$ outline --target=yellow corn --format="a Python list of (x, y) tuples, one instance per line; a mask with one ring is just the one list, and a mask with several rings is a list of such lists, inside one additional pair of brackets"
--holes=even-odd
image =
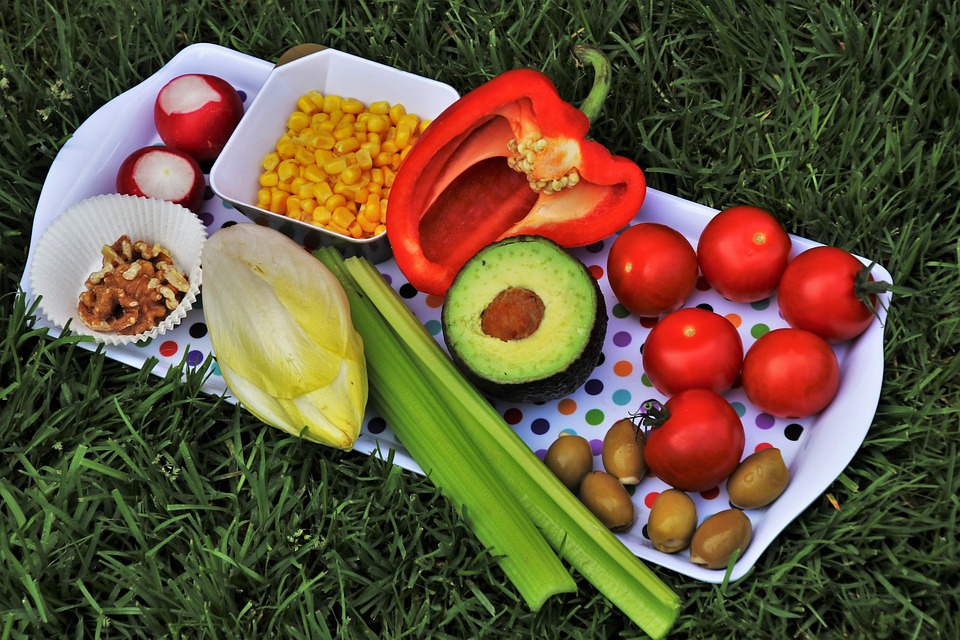
[(297, 99), (294, 108), (287, 118), (285, 131), (273, 149), (264, 156), (256, 199), (257, 206), (272, 212), (308, 222), (334, 232), (357, 238), (371, 237), (384, 232), (388, 197), (395, 173), (412, 146), (429, 122), (406, 112), (404, 105), (381, 100), (365, 105), (357, 99), (311, 91)]
[(389, 115), (391, 123), (395, 125), (399, 122), (400, 118), (406, 114), (405, 107), (401, 104), (395, 104), (390, 107), (389, 111)]
[(260, 185), (265, 188), (276, 187), (279, 183), (279, 179), (278, 175), (275, 171), (271, 171), (266, 173), (261, 174), (260, 179)]
[(300, 175), (300, 166), (295, 159), (288, 159), (281, 162), (277, 169), (278, 176), (281, 183), (293, 181), (291, 180)]
[(311, 95), (307, 94), (299, 98), (296, 103), (296, 106), (298, 110), (308, 116), (311, 116), (317, 112), (319, 108), (315, 102), (311, 99)]
[(288, 119), (287, 124), (287, 128), (294, 132), (299, 133), (309, 125), (310, 121), (309, 115), (299, 110), (292, 113)]
[(271, 200), (271, 191), (268, 189), (259, 189), (258, 192), (257, 206), (264, 208), (264, 207), (269, 208)]
[(264, 158), (262, 162), (262, 168), (267, 172), (271, 172), (275, 170), (281, 159), (279, 153), (275, 152), (269, 152)]

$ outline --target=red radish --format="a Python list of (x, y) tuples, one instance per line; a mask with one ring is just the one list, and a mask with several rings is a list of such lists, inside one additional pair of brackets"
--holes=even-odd
[(241, 97), (234, 87), (220, 77), (204, 74), (185, 74), (172, 79), (161, 89), (156, 99), (154, 113), (156, 128), (164, 144), (189, 153), (199, 162), (213, 160), (218, 156), (243, 115), (243, 105)]
[(195, 159), (183, 151), (159, 145), (142, 147), (129, 155), (122, 163), (118, 171), (116, 185), (120, 194), (140, 196), (170, 201), (183, 206), (198, 214), (203, 202), (205, 183), (201, 168)]

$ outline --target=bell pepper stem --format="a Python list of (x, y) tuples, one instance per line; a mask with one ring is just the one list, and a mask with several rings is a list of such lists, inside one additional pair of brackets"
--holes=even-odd
[(579, 108), (588, 118), (592, 122), (600, 112), (610, 89), (612, 77), (611, 67), (608, 59), (604, 53), (593, 45), (579, 43), (573, 46), (573, 54), (580, 65), (590, 64), (594, 71), (594, 84)]

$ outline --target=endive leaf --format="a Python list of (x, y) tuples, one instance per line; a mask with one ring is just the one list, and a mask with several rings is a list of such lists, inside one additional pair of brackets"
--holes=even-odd
[(349, 306), (341, 284), (320, 262), (280, 232), (255, 224), (239, 224), (216, 231), (208, 240), (203, 249), (204, 286), (202, 291), (204, 314), (217, 360), (227, 385), (243, 406), (263, 421), (288, 432), (343, 449), (350, 449), (359, 433), (367, 401), (367, 378), (362, 340), (352, 325)]

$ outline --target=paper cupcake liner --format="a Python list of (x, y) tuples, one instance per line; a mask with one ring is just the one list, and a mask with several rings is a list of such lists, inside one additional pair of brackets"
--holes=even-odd
[[(50, 322), (62, 328), (68, 324), (71, 332), (92, 337), (97, 341), (113, 345), (121, 345), (154, 338), (177, 326), (193, 306), (199, 293), (201, 281), (201, 252), (207, 236), (206, 228), (193, 212), (179, 205), (161, 200), (116, 194), (91, 197), (76, 204), (57, 217), (42, 234), (35, 249), (30, 275), (31, 286), (39, 301), (39, 309)], [(178, 306), (150, 331), (134, 335), (93, 331), (82, 322), (77, 309), (79, 296), (88, 277), (102, 267), (102, 246), (113, 244), (122, 234), (134, 241), (143, 240), (151, 244), (158, 243), (171, 255), (175, 264), (189, 279), (190, 288)]]

